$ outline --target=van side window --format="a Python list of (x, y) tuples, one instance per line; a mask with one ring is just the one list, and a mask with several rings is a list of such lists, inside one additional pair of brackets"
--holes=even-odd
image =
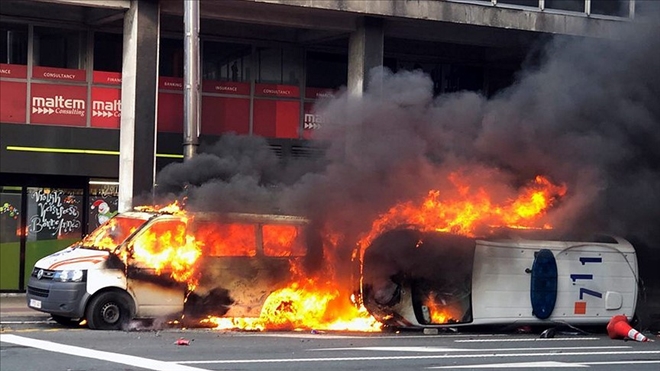
[(162, 264), (161, 260), (168, 257), (181, 246), (186, 245), (186, 227), (185, 223), (179, 220), (164, 220), (155, 222), (139, 235), (132, 245), (133, 257), (137, 260), (157, 268)]
[(243, 256), (252, 257), (256, 256), (256, 226), (249, 224), (232, 223), (228, 224), (215, 222), (196, 222), (195, 237), (196, 241), (202, 243), (206, 252), (211, 256)]
[(266, 224), (262, 226), (263, 244), (263, 249), (266, 256), (286, 257), (297, 256), (305, 256), (305, 250), (300, 227), (289, 225)]

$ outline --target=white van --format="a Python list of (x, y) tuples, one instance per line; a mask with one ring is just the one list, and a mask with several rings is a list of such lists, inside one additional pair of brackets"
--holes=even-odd
[(636, 253), (632, 245), (624, 239), (612, 237), (601, 237), (598, 241), (587, 242), (516, 239), (482, 240), (434, 232), (421, 232), (415, 229), (403, 228), (387, 232), (375, 239), (363, 254), (360, 285), (358, 295), (366, 308), (379, 321), (394, 328), (450, 327), (484, 325), (545, 325), (555, 323), (578, 325), (606, 324), (613, 315), (625, 315), (630, 320), (634, 316), (638, 291), (638, 270)]
[[(177, 319), (184, 315), (202, 318), (206, 315), (252, 317), (258, 317), (262, 306), (271, 293), (290, 283), (290, 264), (307, 258), (306, 228), (307, 220), (300, 217), (277, 215), (192, 213), (186, 215), (139, 211), (118, 214), (79, 242), (63, 250), (43, 258), (34, 265), (27, 287), (27, 305), (34, 309), (51, 314), (55, 321), (64, 325), (75, 325), (85, 319), (91, 329), (122, 329), (132, 318), (150, 318)], [(198, 250), (185, 250), (176, 244), (188, 244), (187, 236), (194, 236)], [(174, 260), (183, 261), (183, 265), (173, 265)], [(167, 237), (165, 243), (157, 239)]]

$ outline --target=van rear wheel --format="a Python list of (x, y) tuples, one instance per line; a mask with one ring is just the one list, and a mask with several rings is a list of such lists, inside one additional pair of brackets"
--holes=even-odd
[(87, 308), (86, 315), (87, 322), (90, 329), (107, 330), (118, 330), (128, 323), (130, 315), (129, 305), (126, 296), (116, 292), (104, 292), (92, 299)]

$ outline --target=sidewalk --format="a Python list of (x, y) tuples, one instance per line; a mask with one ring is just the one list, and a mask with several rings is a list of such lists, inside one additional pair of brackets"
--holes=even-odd
[(28, 307), (26, 303), (26, 297), (25, 293), (0, 293), (0, 320), (4, 321), (9, 320), (27, 320), (44, 319), (51, 318), (49, 314), (37, 311)]

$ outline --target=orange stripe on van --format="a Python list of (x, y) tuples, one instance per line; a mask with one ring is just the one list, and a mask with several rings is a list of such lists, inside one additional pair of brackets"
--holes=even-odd
[(105, 256), (88, 256), (90, 257), (86, 257), (74, 258), (58, 262), (51, 265), (48, 269), (52, 270), (63, 265), (78, 263), (91, 262), (96, 263), (100, 262), (104, 260)]

